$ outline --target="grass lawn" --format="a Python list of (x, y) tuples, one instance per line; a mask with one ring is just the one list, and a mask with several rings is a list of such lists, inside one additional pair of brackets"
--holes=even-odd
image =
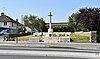
[(72, 40), (72, 42), (76, 42), (83, 43), (89, 43), (89, 38), (90, 40), (89, 36), (82, 36), (73, 34), (71, 35), (70, 36)]
[(18, 37), (18, 40), (21, 41), (28, 41), (29, 39), (30, 38), (34, 36), (31, 35), (27, 35), (29, 36), (24, 36)]

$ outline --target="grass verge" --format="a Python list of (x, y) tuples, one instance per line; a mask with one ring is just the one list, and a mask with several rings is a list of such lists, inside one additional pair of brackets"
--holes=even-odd
[(18, 41), (28, 41), (29, 39), (30, 38), (34, 36), (31, 35), (27, 35), (29, 36), (24, 36), (18, 37)]
[(72, 41), (72, 42), (83, 43), (89, 43), (89, 38), (90, 40), (89, 36), (82, 36), (74, 34), (71, 34), (70, 37)]

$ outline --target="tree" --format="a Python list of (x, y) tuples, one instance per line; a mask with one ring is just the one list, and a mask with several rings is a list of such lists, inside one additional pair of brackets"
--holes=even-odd
[(43, 18), (38, 18), (39, 28), (38, 30), (42, 32), (43, 30), (43, 32), (47, 30), (44, 29), (46, 28), (45, 24), (46, 26), (45, 20), (44, 22)]
[(73, 13), (70, 17), (69, 15), (68, 21), (69, 19), (67, 27), (70, 29), (68, 30), (72, 32), (76, 31), (76, 26), (75, 17), (76, 13)]
[(24, 22), (25, 26), (26, 26), (32, 29), (32, 30), (36, 30), (35, 29), (40, 32), (41, 30), (42, 32), (45, 27), (45, 20), (44, 22), (43, 18), (39, 18), (36, 16), (31, 16), (33, 15), (27, 16), (28, 15), (24, 16)]
[(77, 23), (81, 23), (82, 26), (87, 29), (91, 31), (100, 31), (100, 8), (82, 8), (82, 10), (81, 8), (75, 18)]
[(81, 8), (83, 9), (79, 9), (79, 11), (75, 18), (77, 23), (81, 23), (82, 26), (86, 29), (90, 31), (97, 31), (97, 38), (98, 40), (96, 41), (100, 42), (100, 8)]

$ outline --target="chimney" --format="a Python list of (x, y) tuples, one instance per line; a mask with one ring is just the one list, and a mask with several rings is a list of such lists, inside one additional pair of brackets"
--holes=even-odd
[(3, 13), (2, 11), (1, 16), (4, 16), (4, 12)]
[(16, 19), (16, 23), (18, 27), (18, 19)]

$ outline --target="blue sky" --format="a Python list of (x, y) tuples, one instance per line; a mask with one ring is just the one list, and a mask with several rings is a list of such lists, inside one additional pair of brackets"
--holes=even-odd
[[(19, 19), (20, 23), (21, 21), (21, 15), (31, 15), (29, 14), (34, 15), (39, 17), (43, 17), (46, 22), (50, 22), (49, 21), (48, 13), (51, 12), (52, 12), (53, 16), (52, 18), (52, 22), (66, 22), (68, 21), (68, 17), (73, 13), (78, 11), (80, 8), (89, 7), (96, 7), (100, 8), (100, 0), (0, 0), (0, 14), (3, 10), (4, 12), (4, 13), (14, 19)], [(3, 9), (4, 6), (4, 11)]]

